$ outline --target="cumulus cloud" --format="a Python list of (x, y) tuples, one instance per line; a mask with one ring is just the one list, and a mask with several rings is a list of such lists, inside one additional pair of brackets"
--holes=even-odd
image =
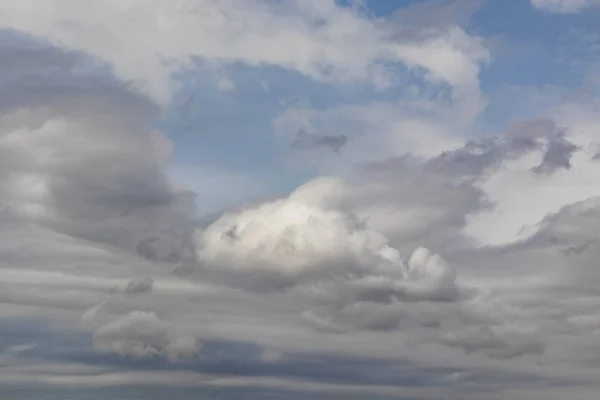
[[(491, 322), (471, 310), (470, 302), (486, 301), (474, 297), (478, 289), (462, 285), (454, 268), (438, 255), (420, 246), (407, 257), (391, 245), (384, 235), (357, 220), (348, 199), (349, 191), (340, 179), (322, 178), (302, 186), (285, 198), (226, 214), (198, 233), (197, 250), (200, 263), (199, 275), (247, 290), (263, 292), (282, 291), (307, 302), (300, 318), (318, 332), (345, 333), (356, 331), (400, 331), (414, 338), (422, 338), (452, 347), (461, 347), (468, 352), (480, 350), (493, 357), (506, 358), (543, 352), (543, 345), (533, 331), (529, 336), (510, 329), (503, 318)], [(447, 330), (459, 316), (463, 329), (454, 334)]]
[(359, 289), (368, 292), (371, 287), (387, 287), (388, 292), (407, 297), (452, 297), (456, 289), (454, 272), (438, 255), (433, 255), (425, 249), (417, 249), (406, 264), (397, 249), (389, 246), (386, 238), (378, 232), (362, 226), (351, 213), (345, 212), (336, 197), (344, 190), (338, 180), (321, 179), (302, 186), (287, 198), (236, 213), (226, 214), (198, 234), (198, 258), (206, 270), (229, 275), (239, 274), (239, 285), (273, 285), (277, 287), (288, 287), (319, 279), (334, 280), (340, 277), (353, 281)]
[(100, 351), (141, 358), (163, 357), (173, 362), (194, 356), (198, 352), (200, 345), (198, 341), (194, 336), (177, 333), (170, 325), (162, 321), (152, 312), (134, 311), (111, 322), (101, 326), (93, 332), (93, 346)]

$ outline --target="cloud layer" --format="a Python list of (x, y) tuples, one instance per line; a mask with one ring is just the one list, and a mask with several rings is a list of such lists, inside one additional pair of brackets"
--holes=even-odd
[[(203, 396), (239, 398), (525, 399), (596, 399), (598, 390), (597, 345), (600, 324), (597, 261), (599, 248), (599, 97), (591, 77), (585, 91), (557, 84), (506, 89), (492, 77), (505, 74), (504, 41), (470, 25), (489, 4), (470, 0), (418, 2), (386, 13), (368, 1), (290, 0), (180, 0), (174, 1), (54, 0), (44, 1), (0, 1), (0, 254), (0, 393), (43, 390), (55, 396), (76, 395), (80, 389), (97, 398), (126, 396), (136, 390), (148, 398)], [(180, 132), (181, 116), (194, 101), (200, 111), (245, 109), (250, 117), (220, 130), (202, 123), (194, 134)], [(538, 10), (575, 15), (596, 5), (593, 1), (530, 1)], [(596, 38), (592, 33), (576, 32), (587, 56), (571, 69), (594, 72)], [(522, 110), (496, 126), (485, 119), (490, 109), (510, 110), (515, 102)], [(495, 90), (513, 93), (509, 105), (501, 103)]]

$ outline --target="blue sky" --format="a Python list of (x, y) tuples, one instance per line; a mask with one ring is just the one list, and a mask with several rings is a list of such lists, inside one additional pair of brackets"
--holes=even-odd
[[(303, 102), (321, 110), (349, 104), (367, 104), (382, 101), (392, 102), (401, 97), (408, 85), (423, 85), (415, 76), (406, 76), (402, 65), (394, 65), (403, 83), (382, 92), (360, 83), (338, 86), (314, 81), (297, 72), (278, 67), (261, 67), (239, 64), (221, 66), (220, 73), (206, 75), (194, 67), (179, 75), (183, 87), (175, 93), (172, 109), (159, 124), (171, 137), (176, 145), (175, 162), (190, 168), (208, 163), (227, 170), (252, 174), (256, 178), (264, 177), (266, 189), (279, 193), (288, 191), (316, 173), (284, 165), (285, 148), (276, 140), (272, 122), (291, 102)], [(550, 86), (566, 93), (575, 92), (585, 83), (586, 74), (567, 60), (584, 60), (591, 63), (595, 56), (587, 54), (590, 45), (585, 43), (583, 37), (598, 34), (595, 11), (570, 14), (543, 13), (527, 1), (514, 1), (505, 2), (491, 1), (453, 3), (441, 1), (424, 4), (424, 13), (428, 12), (427, 7), (446, 7), (450, 10), (456, 9), (456, 21), (468, 33), (486, 39), (492, 60), (482, 66), (479, 76), (481, 89), (489, 102), (478, 118), (478, 134), (502, 131), (514, 120), (525, 119), (536, 114), (538, 105), (533, 101), (516, 105), (513, 97), (506, 99), (506, 91), (510, 88), (525, 87), (531, 90), (542, 90)], [(364, 6), (373, 18), (385, 19), (404, 8), (418, 5), (419, 1), (367, 1)], [(214, 84), (215, 79), (226, 79), (232, 81), (235, 88), (230, 91), (220, 91)]]
[(45, 0), (0, 1), (0, 393), (27, 399), (191, 399), (426, 399), (430, 400), (597, 399), (600, 377), (598, 366), (600, 218), (600, 3), (596, 0)]

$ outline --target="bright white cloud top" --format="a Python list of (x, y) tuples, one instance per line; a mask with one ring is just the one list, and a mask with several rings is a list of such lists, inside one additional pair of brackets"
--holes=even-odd
[(497, 1), (443, 0), (397, 2), (312, 0), (47, 0), (0, 0), (0, 393), (19, 398), (153, 399), (238, 398), (277, 399), (596, 399), (599, 388), (600, 301), (598, 259), (600, 252), (600, 90), (600, 10), (596, 1), (517, 1), (513, 7)]

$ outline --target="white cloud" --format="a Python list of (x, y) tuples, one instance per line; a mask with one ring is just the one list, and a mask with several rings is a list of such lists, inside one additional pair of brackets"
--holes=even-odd
[(288, 0), (278, 3), (259, 0), (246, 1), (242, 4), (236, 1), (185, 0), (169, 1), (164, 0), (90, 1), (83, 5), (77, 0), (53, 0), (42, 3), (29, 1), (4, 1), (0, 6), (0, 26), (45, 38), (59, 45), (91, 54), (109, 63), (121, 79), (135, 82), (154, 99), (164, 104), (168, 102), (174, 87), (171, 75), (188, 64), (192, 56), (212, 62), (240, 62), (251, 65), (273, 65), (297, 71), (317, 80), (342, 83), (363, 80), (383, 89), (394, 84), (394, 75), (387, 65), (399, 62), (411, 68), (425, 68), (429, 81), (446, 83), (455, 88), (459, 101), (479, 101), (478, 64), (489, 57), (480, 40), (455, 27), (437, 36), (423, 40), (409, 39), (395, 36), (394, 25), (375, 19), (370, 19), (349, 8), (338, 5), (332, 0)]
[[(599, 189), (600, 164), (596, 158), (596, 132), (600, 124), (596, 114), (597, 105), (593, 101), (585, 104), (574, 101), (551, 107), (543, 115), (554, 116), (551, 123), (545, 120), (523, 124), (510, 134), (537, 136), (540, 143), (511, 160), (507, 160), (497, 169), (485, 174), (477, 185), (485, 194), (492, 205), (470, 215), (464, 232), (479, 240), (482, 244), (499, 245), (525, 239), (537, 231), (542, 220), (546, 217), (557, 212), (565, 206), (596, 196)], [(557, 168), (551, 167), (552, 173), (540, 173), (540, 167), (549, 161), (548, 155), (558, 148), (552, 148), (552, 137), (556, 137), (557, 133), (563, 137), (559, 140), (569, 145), (553, 155)], [(565, 127), (564, 132), (557, 127)]]
[(531, 0), (531, 3), (536, 7), (548, 12), (557, 13), (575, 13), (580, 12), (588, 8), (598, 6), (600, 5), (600, 1), (596, 0)]
[(343, 210), (339, 197), (345, 191), (338, 180), (319, 179), (300, 187), (287, 198), (236, 213), (226, 214), (198, 234), (197, 249), (198, 259), (206, 269), (217, 272), (241, 274), (241, 284), (277, 285), (290, 286), (322, 277), (333, 279), (337, 276), (356, 276), (356, 284), (368, 291), (371, 284), (389, 286), (387, 290), (400, 296), (436, 297), (447, 291), (449, 296), (454, 288), (455, 277), (449, 266), (436, 256), (423, 249), (416, 250), (406, 265), (403, 261), (398, 251), (388, 245), (386, 238), (378, 232), (362, 227), (353, 215)]

